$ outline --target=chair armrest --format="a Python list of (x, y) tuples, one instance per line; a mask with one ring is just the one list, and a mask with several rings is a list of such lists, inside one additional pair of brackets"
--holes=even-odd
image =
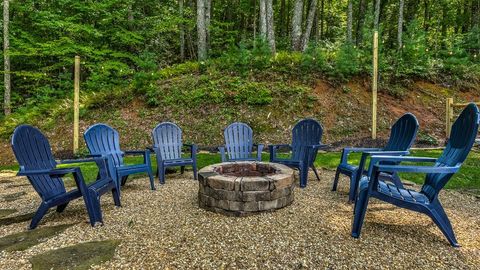
[(80, 159), (76, 159), (60, 160), (56, 162), (59, 164), (72, 164), (79, 163), (96, 162), (101, 160), (105, 160), (107, 158), (106, 156), (102, 156), (98, 155), (99, 156), (94, 158)]
[(403, 156), (395, 156), (383, 155), (379, 154), (381, 155), (372, 155), (372, 163), (376, 163), (380, 161), (404, 162), (429, 162), (434, 163), (438, 160), (435, 158), (427, 157), (423, 157)]
[(360, 152), (371, 151), (380, 151), (383, 149), (379, 148), (344, 148), (342, 151), (341, 160), (341, 164), (347, 164), (348, 162), (348, 157), (350, 153)]
[(315, 145), (309, 145), (308, 147), (314, 148), (313, 149), (313, 150), (317, 150), (329, 148), (330, 146), (331, 145), (323, 144), (317, 144)]
[(124, 155), (144, 155), (146, 152), (146, 150), (131, 150), (127, 151), (124, 151)]
[(431, 173), (435, 174), (446, 173), (455, 173), (459, 170), (460, 166), (448, 167), (443, 167), (423, 166), (419, 166), (397, 165), (374, 165), (378, 170), (380, 172), (393, 172), (426, 173)]
[(184, 147), (190, 148), (191, 156), (191, 158), (195, 158), (198, 150), (198, 146), (195, 144), (183, 144)]
[(280, 148), (287, 148), (291, 149), (292, 148), (290, 144), (276, 144), (272, 145), (268, 145), (269, 153), (270, 154), (269, 156), (270, 162), (273, 162), (277, 155), (277, 150)]
[(272, 145), (268, 145), (269, 150), (270, 149), (274, 148), (272, 149), (277, 149), (282, 147), (286, 147), (291, 148), (291, 145), (289, 144), (276, 144)]
[(43, 175), (58, 176), (62, 176), (70, 173), (74, 173), (76, 168), (63, 168), (59, 169), (55, 169), (37, 170), (23, 170), (21, 169), (17, 174), (17, 176), (30, 176)]
[(364, 154), (381, 156), (398, 156), (407, 155), (411, 152), (407, 151), (365, 151)]

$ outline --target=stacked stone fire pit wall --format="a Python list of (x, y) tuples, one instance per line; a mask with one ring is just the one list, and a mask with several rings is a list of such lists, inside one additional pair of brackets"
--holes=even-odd
[(279, 164), (260, 162), (227, 162), (209, 166), (204, 168), (199, 171), (199, 191), (198, 198), (200, 207), (215, 212), (231, 216), (244, 216), (265, 211), (270, 211), (290, 205), (294, 199), (294, 171), (286, 166)]

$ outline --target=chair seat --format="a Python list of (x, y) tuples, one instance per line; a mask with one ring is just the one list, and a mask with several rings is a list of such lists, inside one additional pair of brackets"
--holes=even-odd
[(183, 158), (179, 159), (175, 159), (163, 160), (163, 162), (165, 165), (169, 165), (188, 164), (193, 164), (193, 159), (191, 158)]
[[(379, 181), (377, 192), (388, 196), (398, 200), (409, 202), (426, 204), (430, 204), (428, 197), (422, 193), (413, 190), (407, 189), (399, 188), (395, 185), (381, 181)], [(360, 190), (365, 189), (363, 188), (368, 188), (368, 184), (369, 180), (365, 175), (360, 182)]]

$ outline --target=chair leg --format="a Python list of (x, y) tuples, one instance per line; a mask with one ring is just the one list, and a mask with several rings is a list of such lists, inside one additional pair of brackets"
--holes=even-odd
[(194, 180), (198, 180), (197, 165), (195, 161), (192, 165)]
[(121, 186), (124, 186), (128, 178), (128, 175), (124, 176), (122, 176), (121, 179)]
[(184, 174), (185, 170), (185, 166), (181, 166), (181, 174)]
[(150, 182), (151, 190), (156, 190), (155, 186), (154, 185), (154, 179), (153, 174), (150, 168), (147, 172), (149, 177)]
[(88, 190), (88, 195), (90, 202), (90, 209), (92, 212), (90, 218), (90, 222), (91, 226), (95, 226), (96, 223), (102, 223), (103, 225), (103, 220), (102, 216), (100, 200), (100, 195), (95, 191), (91, 189)]
[(120, 190), (116, 187), (112, 189), (112, 195), (114, 202), (115, 206), (121, 207), (120, 194)]
[(319, 180), (320, 182), (320, 178), (318, 173), (314, 165), (311, 166), (311, 167), (314, 172), (318, 182)]
[(332, 191), (336, 191), (338, 186), (338, 182), (340, 173), (339, 169), (337, 168), (335, 175), (334, 182), (333, 181)]
[(353, 172), (351, 176), (350, 177), (350, 182), (349, 199), (349, 203), (353, 203), (355, 202), (356, 194), (357, 193), (359, 180), (357, 178), (357, 172)]
[(368, 185), (361, 189), (356, 201), (354, 209), (354, 220), (352, 226), (352, 231), (351, 235), (355, 238), (359, 238), (360, 236), (361, 230), (364, 220), (367, 208), (370, 195), (368, 191)]
[(452, 227), (450, 222), (442, 206), (437, 202), (438, 203), (433, 203), (433, 207), (429, 209), (431, 210), (429, 215), (445, 236), (451, 245), (455, 247), (460, 247), (456, 239), (455, 234)]
[(166, 169), (162, 163), (159, 167), (159, 181), (161, 185), (165, 184), (165, 173)]
[(64, 211), (68, 204), (68, 201), (67, 203), (60, 205), (57, 206), (56, 211), (58, 213), (62, 213)]
[(306, 165), (302, 163), (300, 166), (299, 170), (300, 176), (300, 186), (301, 188), (305, 188), (307, 186), (308, 174), (308, 165)]
[(47, 204), (43, 203), (42, 203), (38, 209), (33, 217), (29, 227), (30, 230), (35, 229), (43, 217), (47, 212), (50, 207)]

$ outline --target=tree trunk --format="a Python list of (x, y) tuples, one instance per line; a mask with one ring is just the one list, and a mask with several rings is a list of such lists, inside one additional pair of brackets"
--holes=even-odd
[(307, 49), (308, 43), (310, 39), (311, 30), (313, 25), (314, 17), (316, 12), (317, 0), (311, 0), (310, 6), (307, 17), (307, 23), (305, 32), (303, 36), (302, 45), (302, 51), (304, 51)]
[(429, 0), (424, 0), (424, 31), (428, 31), (429, 27), (430, 14), (429, 5)]
[(292, 50), (299, 51), (301, 46), (302, 25), (303, 9), (303, 0), (295, 0), (293, 13), (292, 22), (292, 31), (291, 35), (292, 41)]
[(349, 0), (348, 2), (347, 15), (347, 43), (352, 44), (352, 31), (353, 13), (353, 0)]
[(197, 36), (198, 34), (197, 48), (198, 60), (202, 61), (207, 59), (207, 35), (205, 17), (205, 0), (197, 0)]
[(185, 59), (185, 30), (183, 21), (184, 17), (184, 0), (179, 0), (179, 15), (182, 21), (179, 26), (180, 34), (180, 57), (183, 62)]
[(10, 68), (9, 45), (9, 24), (10, 20), (9, 15), (9, 0), (3, 0), (3, 25), (4, 47), (4, 87), (5, 85), (4, 94), (4, 114), (8, 116), (11, 112), (11, 87)]
[(264, 41), (266, 40), (267, 34), (267, 24), (266, 5), (266, 0), (260, 0), (259, 13), (259, 22), (260, 38)]
[(204, 0), (205, 2), (205, 24), (206, 38), (207, 50), (208, 50), (210, 42), (210, 34), (211, 16), (211, 0)]
[(399, 0), (399, 5), (398, 30), (397, 36), (398, 46), (398, 50), (401, 50), (403, 46), (402, 38), (403, 30), (403, 18), (404, 4), (404, 0)]
[(363, 40), (363, 29), (365, 17), (366, 4), (366, 0), (359, 0), (359, 10), (358, 19), (356, 27), (356, 45), (359, 46), (360, 46)]
[(280, 35), (281, 37), (285, 37), (286, 35), (286, 30), (284, 22), (287, 21), (286, 10), (286, 0), (281, 0), (280, 7)]
[(378, 31), (379, 29), (380, 10), (380, 8), (381, 0), (376, 0), (375, 5), (374, 23), (374, 29)]
[(323, 40), (324, 38), (324, 23), (325, 5), (325, 0), (321, 0), (320, 15), (320, 39)]
[(266, 4), (266, 12), (267, 32), (267, 38), (270, 50), (272, 54), (275, 54), (276, 52), (275, 36), (274, 19), (273, 0), (265, 0)]

